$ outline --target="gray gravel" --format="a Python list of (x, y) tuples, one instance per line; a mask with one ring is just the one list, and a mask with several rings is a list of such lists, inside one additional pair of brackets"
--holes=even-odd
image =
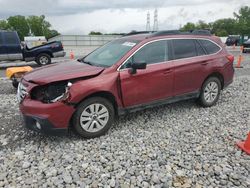
[(193, 100), (167, 105), (120, 117), (107, 135), (95, 139), (85, 140), (73, 134), (68, 136), (60, 137), (51, 137), (42, 135), (26, 130), (22, 125), (22, 119), (20, 115), (15, 97), (15, 91), (11, 87), (10, 82), (6, 80), (0, 80), (0, 116), (1, 120), (0, 135), (0, 187), (120, 187), (124, 188), (131, 187), (193, 187), (197, 188), (206, 187), (250, 187), (250, 157), (236, 147), (235, 142), (246, 138), (246, 135), (250, 129), (250, 72), (247, 67), (236, 72), (237, 77), (232, 85), (222, 92), (221, 98), (216, 106), (209, 108), (202, 108), (196, 105)]

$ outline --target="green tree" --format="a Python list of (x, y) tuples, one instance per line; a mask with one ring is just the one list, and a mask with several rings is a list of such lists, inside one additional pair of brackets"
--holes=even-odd
[(193, 23), (189, 22), (183, 26), (180, 30), (183, 31), (191, 31), (196, 29), (196, 25)]
[(0, 30), (5, 30), (9, 29), (9, 26), (7, 21), (5, 20), (0, 20)]
[(38, 16), (30, 16), (27, 18), (23, 17), (25, 16), (15, 15), (17, 16), (12, 16), (10, 17), (6, 20), (0, 20), (0, 29), (5, 30), (13, 30), (17, 31), (19, 36), (21, 40), (23, 40), (25, 36), (29, 36), (30, 34), (36, 36), (45, 36), (47, 39), (55, 36), (59, 35), (58, 31), (51, 29), (51, 25), (47, 20), (46, 22), (45, 17), (44, 15)]
[(234, 15), (236, 18), (238, 29), (238, 33), (242, 35), (250, 35), (250, 7), (246, 6), (240, 8), (239, 13), (235, 13), (234, 11)]
[(21, 40), (25, 39), (24, 38), (24, 36), (28, 36), (29, 32), (29, 26), (25, 17), (26, 16), (17, 15), (16, 16), (12, 16), (7, 19), (8, 23), (10, 29), (13, 30), (17, 31), (18, 34)]
[(218, 36), (226, 36), (236, 34), (238, 33), (237, 28), (237, 24), (236, 20), (231, 18), (226, 18), (228, 19), (222, 19), (216, 20), (213, 24), (212, 28), (212, 32), (216, 34)]
[(102, 35), (102, 33), (100, 32), (92, 31), (88, 34), (91, 35)]
[(200, 19), (196, 25), (196, 29), (211, 29), (212, 25), (205, 22), (201, 20)]
[(52, 30), (50, 29), (51, 25), (48, 21), (45, 20), (45, 15), (37, 16), (32, 15), (34, 16), (29, 16), (27, 19), (27, 21), (31, 30), (32, 34), (32, 35), (37, 36), (45, 36), (46, 38), (50, 38), (60, 34), (56, 30)]
[(49, 29), (47, 38), (50, 38), (60, 35), (60, 33), (58, 31), (54, 30), (50, 30)]

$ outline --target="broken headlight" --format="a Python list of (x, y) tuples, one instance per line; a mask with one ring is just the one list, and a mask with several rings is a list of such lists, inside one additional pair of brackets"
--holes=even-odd
[(39, 86), (33, 89), (31, 93), (31, 98), (35, 100), (38, 100), (44, 103), (53, 103), (59, 101), (64, 101), (68, 99), (69, 95), (69, 89), (72, 85), (72, 83), (70, 82), (61, 82), (57, 83), (53, 83), (48, 85), (43, 86)]

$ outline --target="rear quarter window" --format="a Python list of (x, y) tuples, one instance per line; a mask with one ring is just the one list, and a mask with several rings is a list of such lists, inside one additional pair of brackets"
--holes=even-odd
[(4, 32), (3, 35), (4, 33), (5, 43), (8, 44), (18, 44), (17, 37), (16, 38), (16, 33), (12, 32)]
[(208, 40), (199, 40), (200, 43), (205, 50), (206, 50), (207, 54), (213, 54), (219, 52), (221, 48), (216, 44)]

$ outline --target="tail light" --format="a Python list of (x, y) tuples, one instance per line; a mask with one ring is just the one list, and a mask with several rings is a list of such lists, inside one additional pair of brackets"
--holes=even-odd
[(233, 55), (230, 55), (226, 56), (226, 57), (230, 63), (233, 63), (234, 61), (234, 56)]

